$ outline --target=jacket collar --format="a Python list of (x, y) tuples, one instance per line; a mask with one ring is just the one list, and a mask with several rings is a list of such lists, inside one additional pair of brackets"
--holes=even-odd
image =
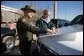
[(51, 22), (50, 21), (50, 19), (49, 18), (45, 19), (41, 17), (41, 19), (47, 23)]

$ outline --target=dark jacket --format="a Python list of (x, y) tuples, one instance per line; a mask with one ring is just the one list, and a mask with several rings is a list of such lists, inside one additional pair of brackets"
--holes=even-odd
[(48, 23), (46, 22), (40, 18), (40, 19), (37, 20), (36, 25), (37, 26), (43, 29), (52, 29), (53, 26), (54, 28), (54, 24), (51, 22)]

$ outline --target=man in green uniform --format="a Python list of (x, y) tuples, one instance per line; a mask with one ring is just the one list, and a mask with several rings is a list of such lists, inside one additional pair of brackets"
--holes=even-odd
[(42, 29), (38, 27), (32, 25), (31, 22), (31, 18), (32, 18), (34, 13), (37, 11), (35, 10), (30, 6), (27, 5), (23, 8), (20, 9), (24, 12), (24, 16), (20, 17), (17, 22), (17, 27), (16, 25), (17, 29), (17, 30), (20, 42), (19, 41), (19, 46), (21, 54), (24, 55), (30, 55), (30, 49), (31, 43), (33, 36), (33, 32), (34, 34), (47, 32), (52, 33), (52, 31), (48, 29)]

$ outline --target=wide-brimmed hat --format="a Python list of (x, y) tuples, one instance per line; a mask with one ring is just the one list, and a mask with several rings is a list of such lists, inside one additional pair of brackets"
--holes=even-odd
[(27, 5), (23, 8), (21, 8), (22, 11), (31, 10), (35, 13), (37, 11), (31, 6)]

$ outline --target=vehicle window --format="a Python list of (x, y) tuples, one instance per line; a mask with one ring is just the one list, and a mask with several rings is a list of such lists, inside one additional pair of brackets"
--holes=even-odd
[(11, 30), (9, 28), (3, 27), (1, 29), (1, 34), (6, 33), (4, 32), (9, 32)]
[(81, 15), (79, 15), (73, 19), (70, 24), (72, 25), (75, 24), (80, 24), (84, 22), (82, 22), (83, 20), (83, 16)]
[(83, 16), (82, 16), (79, 22), (79, 24), (83, 24)]

